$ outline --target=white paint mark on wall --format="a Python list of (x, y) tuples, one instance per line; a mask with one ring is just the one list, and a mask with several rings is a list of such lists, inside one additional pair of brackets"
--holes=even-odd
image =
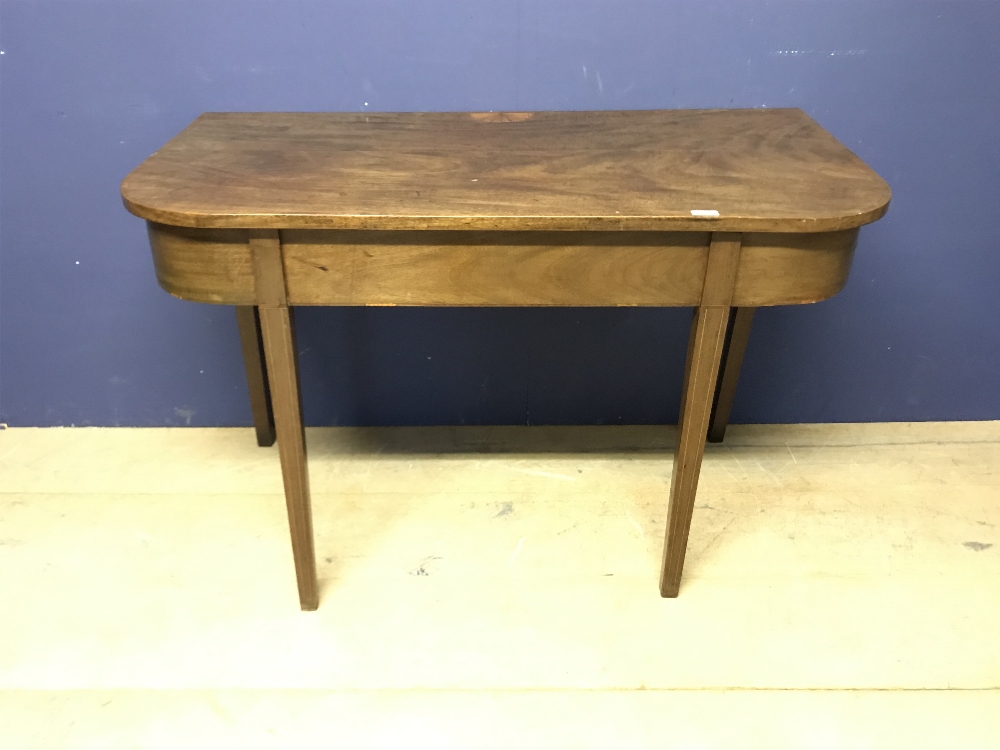
[(774, 56), (787, 56), (785, 57), (814, 55), (829, 56), (864, 56), (868, 50), (862, 49), (834, 50), (799, 50), (793, 49), (791, 50), (780, 50), (772, 51), (770, 54)]
[(196, 415), (196, 410), (189, 408), (175, 408), (174, 413), (180, 418), (184, 419), (187, 426), (190, 426), (192, 418)]

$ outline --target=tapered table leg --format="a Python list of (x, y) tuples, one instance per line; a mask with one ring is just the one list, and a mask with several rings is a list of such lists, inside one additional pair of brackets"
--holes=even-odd
[(318, 595), (305, 441), (300, 396), (292, 310), (287, 306), (281, 249), (277, 231), (255, 230), (251, 235), (260, 323), (271, 395), (276, 434), (281, 465), (300, 603), (302, 610), (315, 610), (318, 606)]
[(731, 310), (722, 357), (722, 363), (708, 430), (708, 442), (722, 442), (726, 431), (753, 318), (756, 308), (750, 307), (738, 307)]
[(698, 308), (692, 326), (683, 391), (678, 437), (674, 458), (660, 588), (662, 597), (675, 597), (678, 593), (704, 450), (709, 417), (723, 345), (727, 320), (727, 310), (720, 308)]
[(676, 448), (674, 458), (659, 592), (664, 597), (674, 597), (678, 595), (710, 416), (725, 339), (742, 238), (737, 234), (715, 233), (711, 243), (701, 303), (694, 313), (688, 347)]
[(268, 370), (271, 375), (271, 386), (276, 430), (301, 608), (305, 610), (315, 610), (318, 606), (318, 596), (304, 430), (302, 420), (292, 314), (289, 308), (267, 308), (261, 307), (260, 316)]
[(240, 337), (253, 417), (258, 445), (265, 447), (272, 445), (275, 440), (275, 432), (272, 407), (265, 362), (258, 310), (256, 306), (246, 305), (235, 308)]

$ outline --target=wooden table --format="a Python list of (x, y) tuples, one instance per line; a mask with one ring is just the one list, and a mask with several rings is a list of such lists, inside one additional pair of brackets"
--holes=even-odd
[(753, 311), (757, 306), (811, 303), (829, 297), (845, 284), (859, 228), (886, 213), (891, 190), (871, 169), (799, 109), (497, 113), (205, 113), (124, 179), (121, 190), (127, 210), (146, 220), (158, 279), (164, 290), (184, 299), (237, 306), (258, 440), (263, 446), (278, 441), (301, 607), (316, 610), (318, 598), (292, 305), (522, 306), (692, 306), (694, 313), (688, 349), (660, 582), (662, 597), (677, 596), (706, 436), (722, 439)]

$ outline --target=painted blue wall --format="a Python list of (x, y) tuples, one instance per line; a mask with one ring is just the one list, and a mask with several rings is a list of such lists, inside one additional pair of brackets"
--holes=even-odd
[[(732, 418), (738, 422), (1000, 419), (1000, 3), (995, 0), (550, 0), (325, 1), (321, 0), (2, 0), (0, 18), (0, 420), (16, 425), (248, 425), (250, 417), (232, 310), (175, 300), (157, 288), (142, 223), (121, 208), (117, 185), (124, 175), (203, 110), (489, 110), (796, 106), (804, 109), (882, 174), (895, 191), (888, 217), (863, 230), (851, 278), (841, 295), (818, 305), (759, 312)], [(384, 309), (301, 309), (299, 339), (307, 421), (314, 424), (671, 422), (675, 419), (689, 312), (682, 310), (462, 310)]]

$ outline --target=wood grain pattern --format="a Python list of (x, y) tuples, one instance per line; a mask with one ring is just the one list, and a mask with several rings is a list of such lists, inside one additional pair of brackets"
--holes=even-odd
[(292, 304), (378, 305), (573, 306), (697, 305), (704, 277), (708, 239), (707, 233), (593, 233), (379, 232), (291, 230), (281, 232)]
[(700, 307), (729, 307), (732, 303), (736, 280), (740, 262), (741, 234), (720, 232), (712, 235), (706, 270), (703, 279), (703, 290), (699, 303)]
[[(290, 305), (450, 305), (683, 306), (699, 304), (708, 249), (708, 233), (658, 232), (369, 232), (350, 230), (286, 230), (281, 233), (286, 255)], [(857, 236), (857, 229), (815, 234), (747, 233), (744, 238), (733, 301), (739, 307), (815, 302), (833, 296), (846, 282)], [(240, 305), (257, 304), (247, 230), (191, 229), (149, 223), (149, 234), (159, 283), (170, 293), (194, 301)]]
[(847, 281), (858, 235), (858, 228), (837, 232), (796, 234), (744, 233), (736, 284), (733, 295), (733, 304), (742, 307), (756, 307), (810, 303), (829, 298), (841, 290)]
[(661, 597), (674, 597), (678, 595), (711, 409), (715, 390), (735, 280), (734, 268), (739, 264), (740, 243), (728, 234), (722, 234), (712, 241), (703, 297), (715, 304), (702, 306), (695, 310), (688, 347), (677, 439), (674, 457), (660, 583)]
[[(120, 189), (127, 209), (145, 219), (175, 226), (241, 228), (411, 229), (822, 232), (856, 227), (879, 218), (886, 211), (891, 191), (881, 178), (802, 111), (794, 109), (523, 113), (509, 117), (456, 113), (206, 113), (126, 177)], [(693, 217), (691, 210), (716, 210), (719, 217)]]
[(726, 332), (718, 381), (710, 418), (708, 441), (717, 443), (723, 441), (728, 423), (743, 360), (750, 333), (755, 308), (739, 307), (731, 310)]
[(273, 444), (276, 439), (271, 400), (266, 369), (259, 315), (256, 306), (236, 306), (235, 310), (239, 331), (253, 419), (258, 445), (262, 447), (267, 447)]
[(259, 312), (271, 394), (300, 603), (302, 610), (310, 611), (318, 608), (318, 595), (305, 438), (302, 417), (293, 317), (285, 296), (280, 244), (277, 232), (264, 230), (251, 237), (255, 272), (261, 304)]
[(249, 232), (245, 230), (212, 229), (208, 230), (169, 226), (147, 222), (147, 228), (157, 279), (161, 287), (174, 296), (186, 300), (219, 304), (256, 305), (252, 259), (249, 246)]

